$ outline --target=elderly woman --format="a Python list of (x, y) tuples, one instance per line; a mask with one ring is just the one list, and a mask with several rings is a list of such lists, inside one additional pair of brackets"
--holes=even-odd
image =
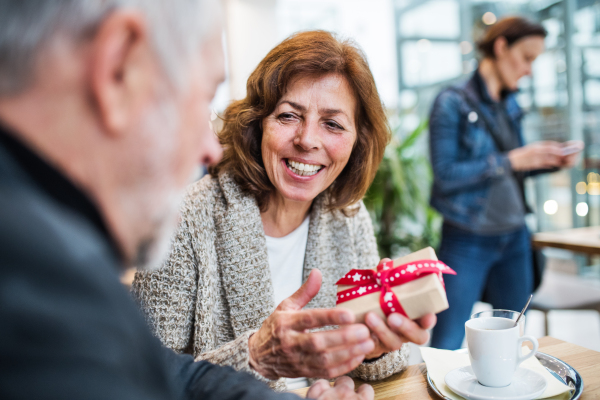
[[(224, 158), (207, 176), (190, 187), (183, 207), (180, 225), (168, 260), (160, 270), (136, 273), (133, 291), (162, 342), (177, 351), (193, 353), (196, 358), (254, 373), (280, 390), (286, 387), (281, 377), (331, 377), (348, 373), (366, 380), (382, 379), (405, 368), (407, 357), (406, 341), (425, 342), (436, 317), (429, 315), (416, 323), (394, 313), (385, 322), (374, 314), (368, 314), (365, 325), (352, 323), (355, 317), (347, 311), (336, 309), (336, 281), (352, 268), (374, 268), (379, 260), (370, 217), (361, 200), (375, 175), (390, 135), (386, 117), (371, 73), (362, 52), (348, 42), (340, 42), (328, 32), (316, 31), (296, 34), (275, 47), (258, 66), (247, 82), (247, 97), (230, 105), (224, 113), (224, 125), (218, 136), (224, 148)], [(308, 331), (329, 325), (341, 325), (338, 329)]]

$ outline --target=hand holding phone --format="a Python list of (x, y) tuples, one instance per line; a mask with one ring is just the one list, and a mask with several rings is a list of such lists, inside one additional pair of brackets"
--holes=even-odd
[(581, 152), (584, 148), (584, 144), (583, 141), (577, 140), (573, 140), (562, 143), (562, 156), (566, 156)]

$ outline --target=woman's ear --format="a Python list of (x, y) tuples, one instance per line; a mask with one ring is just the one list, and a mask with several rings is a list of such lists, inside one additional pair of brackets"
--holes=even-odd
[(494, 42), (493, 51), (494, 49), (494, 55), (496, 59), (498, 59), (503, 58), (503, 57), (506, 53), (508, 49), (508, 44), (506, 38), (503, 36), (499, 36)]

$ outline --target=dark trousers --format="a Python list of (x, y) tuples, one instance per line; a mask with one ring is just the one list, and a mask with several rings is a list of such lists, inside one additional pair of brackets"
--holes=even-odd
[(442, 230), (442, 241), (437, 257), (456, 271), (457, 275), (445, 275), (444, 279), (450, 308), (438, 315), (438, 320), (432, 335), (432, 347), (452, 350), (460, 348), (465, 334), (464, 324), (469, 318), (474, 303), (481, 300), (491, 303), (493, 308), (520, 311), (524, 305), (533, 288), (533, 277), (531, 253), (530, 234), (526, 227), (510, 233), (495, 235), (482, 235), (472, 233), (445, 223)]

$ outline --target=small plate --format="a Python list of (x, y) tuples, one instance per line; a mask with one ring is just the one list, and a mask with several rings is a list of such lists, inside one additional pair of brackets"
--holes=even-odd
[[(572, 388), (569, 400), (577, 400), (581, 397), (584, 387), (583, 381), (577, 370), (576, 370), (568, 364), (561, 360), (553, 356), (538, 351), (535, 356), (546, 369), (558, 380)], [(441, 393), (433, 382), (428, 372), (427, 371), (426, 378), (429, 386), (436, 395), (442, 399), (447, 400), (452, 400)], [(456, 352), (467, 352), (467, 349), (460, 349)]]
[(505, 387), (498, 388), (485, 386), (480, 384), (474, 374), (471, 366), (465, 366), (454, 370), (448, 373), (445, 378), (445, 382), (448, 387), (457, 394), (470, 400), (523, 400), (534, 399), (543, 393), (547, 385), (545, 378), (537, 372), (524, 368), (518, 368), (514, 375), (512, 383)]

